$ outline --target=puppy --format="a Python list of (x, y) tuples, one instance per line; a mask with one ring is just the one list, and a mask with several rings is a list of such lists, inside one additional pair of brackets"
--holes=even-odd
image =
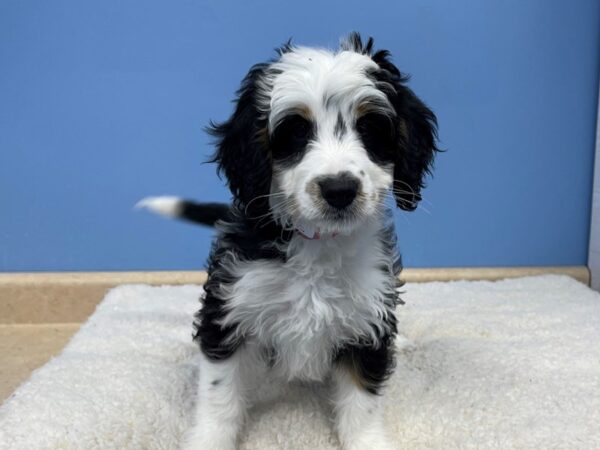
[(185, 438), (185, 449), (233, 450), (246, 413), (260, 384), (297, 380), (329, 382), (338, 437), (345, 450), (373, 450), (392, 449), (382, 421), (381, 394), (394, 365), (394, 339), (397, 331), (394, 310), (399, 301), (397, 292), (400, 264), (393, 227), (386, 201), (391, 191), (398, 207), (409, 212), (417, 207), (426, 175), (430, 169), (436, 149), (436, 116), (406, 85), (407, 78), (392, 63), (387, 50), (374, 51), (372, 38), (365, 43), (353, 32), (336, 51), (284, 45), (275, 60), (254, 66), (243, 80), (232, 117), (224, 123), (211, 125), (210, 132), (216, 139), (215, 161), (233, 193), (233, 205), (197, 204), (167, 197), (145, 199), (140, 205), (164, 214), (216, 226), (217, 234), (209, 260), (205, 296), (195, 322), (195, 338), (202, 350), (195, 421)]

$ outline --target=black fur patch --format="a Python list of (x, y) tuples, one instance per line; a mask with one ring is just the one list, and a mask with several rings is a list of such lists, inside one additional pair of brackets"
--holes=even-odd
[(305, 153), (308, 143), (314, 136), (314, 124), (307, 119), (297, 114), (293, 114), (284, 118), (277, 126), (273, 132), (269, 143), (269, 147), (274, 161), (284, 167), (288, 167), (299, 162)]
[(265, 74), (269, 64), (256, 64), (245, 77), (238, 92), (236, 107), (230, 119), (220, 124), (211, 123), (207, 131), (216, 138), (217, 149), (211, 161), (217, 163), (219, 172), (225, 174), (230, 189), (234, 197), (234, 202), (246, 210), (250, 216), (257, 217), (268, 212), (268, 199), (263, 196), (269, 192), (272, 170), (267, 144), (267, 119), (258, 109), (257, 103), (258, 91), (257, 83)]
[(227, 221), (222, 221), (217, 224), (218, 234), (213, 244), (208, 263), (208, 279), (204, 287), (206, 293), (201, 310), (196, 314), (194, 339), (200, 343), (201, 349), (209, 359), (220, 360), (230, 357), (244, 342), (244, 336), (234, 336), (236, 325), (224, 326), (220, 324), (226, 314), (226, 300), (221, 297), (220, 287), (224, 284), (234, 283), (236, 279), (234, 275), (230, 273), (230, 262), (233, 258), (249, 261), (261, 259), (278, 259), (285, 262), (285, 255), (276, 247), (291, 239), (291, 232), (283, 230), (272, 222), (268, 222), (261, 226), (256, 226), (256, 221), (247, 217), (239, 207), (234, 206)]
[(372, 59), (378, 64), (379, 69), (369, 74), (386, 96), (396, 112), (395, 124), (394, 167), (394, 192), (397, 204), (402, 209), (411, 211), (415, 209), (421, 199), (421, 190), (425, 185), (425, 175), (430, 174), (435, 153), (439, 150), (437, 146), (437, 120), (435, 115), (404, 83), (410, 78), (401, 73), (391, 61), (389, 52), (382, 50), (372, 55)]
[(346, 125), (340, 112), (338, 114), (336, 122), (334, 129), (334, 135), (339, 139), (343, 137), (346, 132)]
[(209, 226), (214, 226), (217, 221), (221, 220), (225, 220), (229, 217), (230, 209), (230, 205), (222, 203), (196, 203), (188, 201), (183, 201), (182, 208), (179, 217), (186, 220), (197, 223)]
[(372, 52), (374, 43), (373, 38), (369, 37), (366, 43), (364, 45), (360, 34), (357, 32), (352, 32), (341, 45), (343, 50), (353, 51), (357, 53), (368, 55), (370, 56)]
[(338, 353), (335, 360), (336, 364), (342, 365), (345, 369), (349, 371), (356, 383), (362, 388), (374, 395), (378, 395), (385, 382), (391, 375), (395, 366), (394, 348), (394, 339), (397, 332), (395, 316), (391, 315), (385, 319), (390, 330), (388, 334), (382, 338), (378, 344), (367, 342), (363, 342), (343, 347)]
[(385, 164), (394, 163), (396, 158), (395, 154), (396, 148), (396, 128), (392, 119), (382, 114), (372, 112), (364, 115), (357, 120), (356, 129), (371, 159), (378, 164)]

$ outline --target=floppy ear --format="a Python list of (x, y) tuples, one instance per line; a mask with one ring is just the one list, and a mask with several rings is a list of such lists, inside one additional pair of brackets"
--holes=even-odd
[(268, 207), (268, 200), (266, 196), (269, 192), (271, 180), (271, 163), (269, 153), (267, 149), (268, 136), (267, 131), (267, 120), (264, 114), (260, 112), (258, 104), (258, 92), (257, 83), (264, 75), (266, 65), (261, 64), (253, 67), (245, 77), (240, 88), (237, 93), (237, 100), (234, 112), (227, 121), (219, 124), (212, 123), (207, 131), (216, 138), (217, 149), (210, 162), (217, 162), (219, 172), (225, 175), (229, 187), (234, 197), (234, 202), (246, 212), (249, 217), (257, 217), (265, 212)]
[(408, 88), (400, 85), (399, 94), (401, 107), (398, 115), (399, 123), (399, 146), (394, 168), (394, 188), (397, 205), (404, 210), (412, 211), (416, 208), (421, 198), (420, 190), (425, 186), (424, 178), (430, 171), (436, 150), (437, 120), (433, 112)]
[(394, 193), (397, 205), (402, 209), (409, 211), (415, 210), (421, 198), (420, 190), (425, 186), (424, 178), (430, 171), (437, 148), (436, 144), (437, 136), (437, 120), (435, 114), (404, 84), (408, 79), (389, 61), (389, 53), (385, 51), (380, 51), (371, 57), (379, 65), (380, 69), (374, 76), (392, 104), (397, 114), (397, 148), (395, 152), (394, 171)]

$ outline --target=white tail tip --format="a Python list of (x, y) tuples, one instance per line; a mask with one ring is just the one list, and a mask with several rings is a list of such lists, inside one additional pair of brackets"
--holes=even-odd
[(135, 205), (135, 209), (146, 209), (155, 213), (169, 217), (178, 217), (181, 213), (183, 204), (183, 200), (174, 196), (158, 196), (156, 197), (147, 197), (141, 200)]

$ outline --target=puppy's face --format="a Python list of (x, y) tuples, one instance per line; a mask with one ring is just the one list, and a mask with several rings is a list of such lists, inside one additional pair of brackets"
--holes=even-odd
[(269, 148), (273, 171), (269, 198), (272, 209), (281, 222), (297, 225), (306, 224), (326, 232), (346, 232), (377, 213), (393, 182), (394, 158), (392, 154), (396, 141), (395, 111), (384, 92), (377, 88), (376, 81), (371, 75), (379, 68), (369, 56), (348, 49), (337, 53), (305, 48), (301, 48), (283, 54), (280, 60), (271, 66), (263, 99), (268, 101)]
[(428, 171), (435, 149), (435, 115), (403, 84), (406, 80), (389, 61), (387, 52), (382, 51), (372, 54), (372, 40), (364, 46), (357, 35), (352, 35), (337, 52), (316, 49), (286, 46), (280, 52), (280, 58), (275, 62), (254, 66), (242, 85), (235, 113), (229, 121), (212, 129), (219, 139), (219, 147), (215, 159), (226, 174), (234, 196), (247, 212), (266, 214), (288, 227), (308, 226), (327, 232), (350, 232), (366, 220), (378, 215), (388, 192), (393, 189), (399, 208), (413, 210), (419, 201), (424, 173)]

